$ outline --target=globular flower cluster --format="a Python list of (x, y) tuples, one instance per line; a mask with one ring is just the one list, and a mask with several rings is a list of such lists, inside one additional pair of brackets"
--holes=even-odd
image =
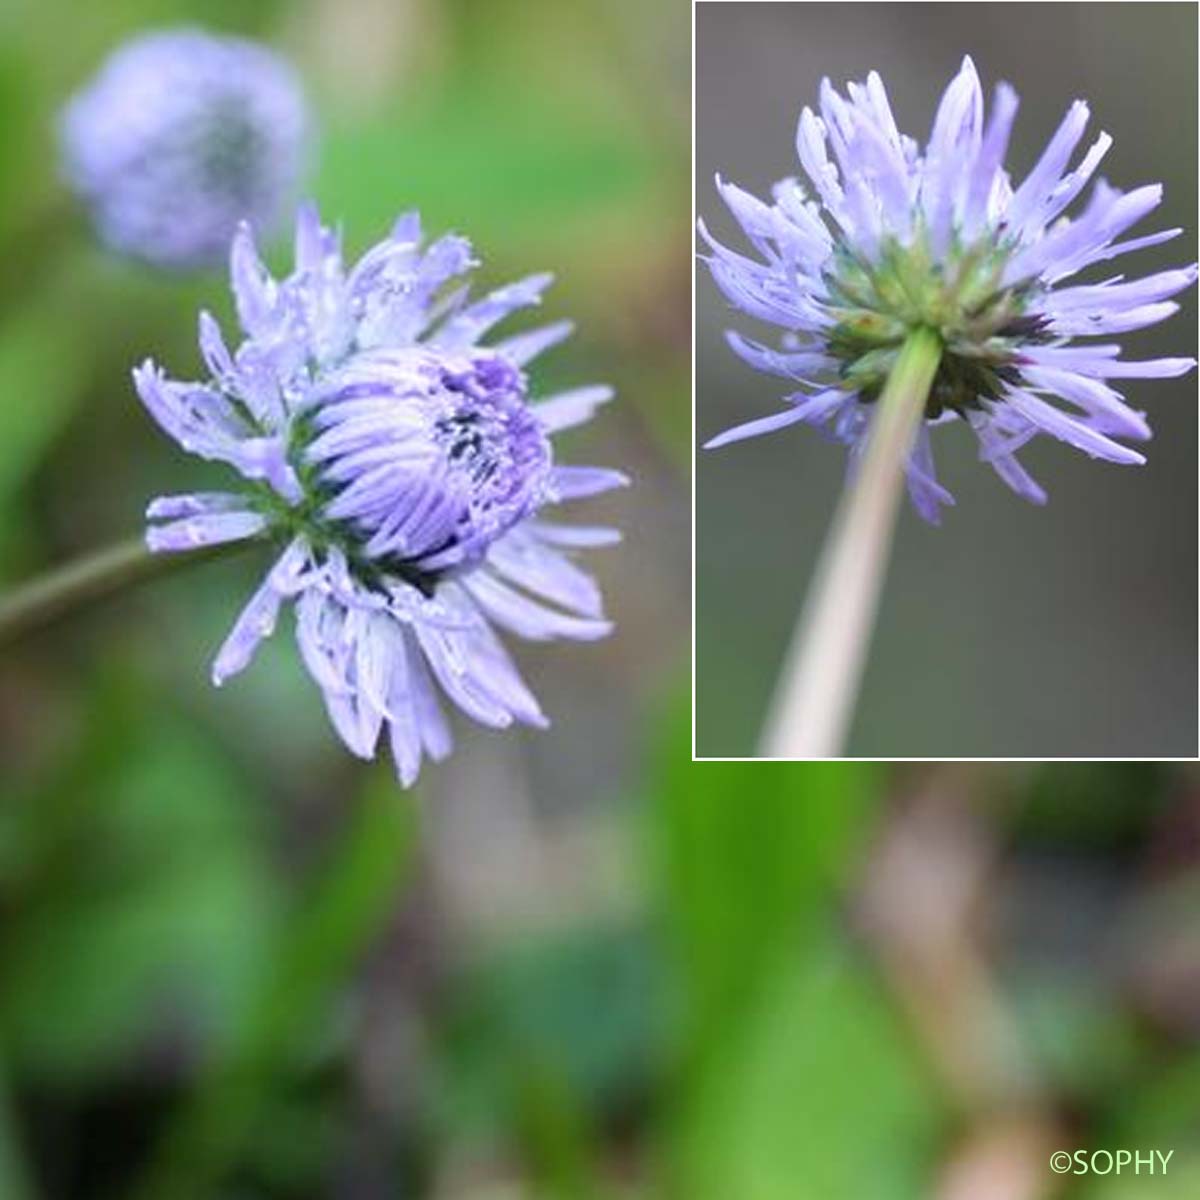
[(248, 220), (260, 234), (273, 231), (292, 204), (307, 155), (311, 124), (303, 91), (293, 69), (269, 48), (247, 40), (186, 29), (147, 34), (118, 47), (91, 81), (65, 107), (60, 122), (63, 168), (67, 181), (88, 206), (100, 236), (113, 249), (167, 269), (188, 269), (222, 262), (239, 221)]
[(919, 327), (936, 332), (942, 352), (922, 423), (906, 466), (910, 495), (921, 516), (934, 523), (952, 496), (936, 481), (928, 428), (954, 419), (968, 422), (979, 441), (981, 456), (1018, 495), (1042, 504), (1046, 494), (1017, 461), (1016, 450), (1045, 433), (1102, 460), (1141, 464), (1143, 456), (1117, 439), (1146, 440), (1150, 427), (1108, 381), (1123, 378), (1179, 376), (1196, 364), (1190, 357), (1123, 362), (1118, 344), (1071, 343), (1073, 338), (1129, 332), (1160, 321), (1178, 310), (1169, 298), (1196, 281), (1195, 264), (1126, 282), (1120, 275), (1097, 282), (1065, 284), (1086, 268), (1176, 236), (1179, 228), (1118, 241), (1161, 202), (1161, 185), (1122, 192), (1099, 180), (1077, 216), (1062, 216), (1085, 189), (1112, 140), (1102, 133), (1073, 168), (1070, 163), (1088, 122), (1087, 104), (1075, 101), (1030, 173), (1014, 188), (1002, 165), (1018, 102), (1012, 87), (999, 84), (987, 124), (978, 75), (969, 57), (944, 93), (925, 149), (898, 131), (879, 75), (849, 85), (846, 99), (823, 80), (818, 115), (806, 107), (799, 121), (796, 150), (816, 196), (790, 178), (776, 185), (771, 205), (718, 178), (718, 190), (760, 258), (745, 257), (720, 244), (701, 226), (713, 279), (735, 308), (785, 330), (778, 348), (729, 332), (729, 345), (750, 366), (800, 383), (781, 413), (738, 426), (707, 443), (712, 447), (802, 422), (821, 427), (851, 450), (851, 464), (863, 446), (874, 406), (906, 336)]
[(534, 275), (472, 301), (458, 281), (477, 265), (467, 240), (449, 234), (425, 246), (417, 215), (402, 216), (388, 236), (347, 271), (336, 234), (306, 204), (297, 218), (294, 272), (278, 282), (263, 267), (248, 228), (241, 228), (232, 244), (232, 285), (244, 341), (231, 353), (211, 315), (200, 317), (200, 345), (211, 376), (206, 383), (174, 382), (149, 360), (133, 373), (138, 393), (157, 422), (189, 452), (232, 465), (244, 478), (238, 491), (161, 497), (148, 508), (150, 549), (169, 552), (270, 534), (281, 543), (281, 553), (217, 654), (212, 675), (217, 684), (244, 668), (287, 602), (295, 607), (298, 646), (338, 732), (352, 753), (371, 758), (385, 726), (401, 781), (413, 782), (424, 754), (440, 760), (452, 745), (438, 690), (466, 714), (491, 728), (547, 723), (492, 626), (532, 639), (596, 639), (610, 632), (597, 586), (570, 558), (573, 550), (619, 541), (612, 529), (563, 525), (544, 519), (547, 507), (624, 485), (627, 478), (615, 470), (555, 464), (550, 436), (587, 421), (612, 392), (604, 386), (581, 387), (533, 403), (525, 366), (572, 331), (560, 321), (483, 346), (480, 340), (513, 311), (537, 303), (551, 276)]

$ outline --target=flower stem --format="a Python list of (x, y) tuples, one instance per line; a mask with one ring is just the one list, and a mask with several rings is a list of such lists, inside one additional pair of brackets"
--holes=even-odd
[(230, 554), (251, 544), (244, 540), (203, 547), (187, 552), (153, 553), (148, 550), (143, 539), (137, 537), (70, 562), (20, 586), (0, 599), (0, 646), (103, 598), (143, 582), (172, 573), (191, 564)]
[(933, 330), (915, 329), (903, 344), (877, 405), (863, 457), (841, 500), (783, 666), (769, 712), (761, 747), (764, 757), (803, 759), (836, 757), (841, 754), (861, 676), (891, 542), (906, 463), (940, 359), (942, 345)]

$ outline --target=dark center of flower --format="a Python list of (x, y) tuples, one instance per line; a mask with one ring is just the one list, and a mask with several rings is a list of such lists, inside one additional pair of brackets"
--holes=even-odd
[[(470, 484), (471, 505), (477, 519), (487, 522), (502, 513), (506, 529), (527, 510), (531, 483), (541, 483), (543, 468), (548, 465), (548, 444), (526, 401), (523, 378), (514, 366), (496, 355), (474, 359), (467, 370), (442, 369), (441, 383), (448, 405), (434, 422), (434, 432), (449, 465)], [(513, 504), (522, 511), (514, 516)]]
[(944, 349), (926, 406), (926, 417), (933, 419), (950, 410), (961, 415), (999, 397), (1003, 382), (1015, 378), (1013, 361), (1021, 345), (1048, 340), (1042, 319), (1026, 314), (1031, 287), (1006, 287), (1001, 283), (1010, 248), (990, 237), (966, 246), (954, 239), (945, 255), (935, 260), (924, 235), (919, 233), (910, 244), (886, 243), (876, 261), (868, 264), (840, 249), (827, 280), (837, 322), (827, 341), (828, 352), (838, 360), (841, 377), (857, 389), (859, 400), (869, 404), (877, 400), (901, 345), (912, 330), (921, 326), (936, 331)]
[(262, 166), (266, 149), (263, 131), (247, 109), (245, 101), (238, 97), (229, 97), (205, 112), (194, 133), (195, 149), (193, 160), (197, 164), (199, 185), (212, 194), (226, 196), (248, 204), (254, 197), (263, 175)]
[(369, 351), (355, 356), (320, 388), (297, 436), (299, 475), (311, 500), (311, 523), (322, 537), (339, 545), (362, 577), (370, 583), (381, 574), (397, 575), (429, 592), (445, 573), (476, 563), (485, 556), (489, 547), (540, 504), (552, 462), (549, 442), (528, 402), (523, 373), (502, 355), (481, 350), (445, 355), (422, 346), (403, 350)]

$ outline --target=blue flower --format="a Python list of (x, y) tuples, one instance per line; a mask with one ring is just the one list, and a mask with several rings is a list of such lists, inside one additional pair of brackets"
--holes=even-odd
[(372, 757), (385, 725), (402, 783), (415, 780), (423, 754), (440, 760), (452, 746), (437, 690), (484, 726), (547, 724), (492, 626), (535, 640), (599, 638), (609, 632), (597, 586), (571, 559), (572, 551), (620, 540), (611, 529), (561, 525), (545, 519), (546, 508), (623, 485), (627, 478), (614, 470), (555, 464), (550, 436), (586, 421), (612, 394), (606, 386), (583, 387), (532, 403), (525, 365), (572, 332), (562, 321), (482, 346), (481, 339), (510, 313), (538, 302), (550, 276), (532, 276), (473, 301), (454, 283), (476, 266), (467, 240), (447, 235), (423, 247), (419, 218), (411, 213), (347, 272), (336, 234), (321, 226), (315, 209), (304, 205), (297, 220), (294, 272), (279, 282), (268, 275), (245, 226), (236, 234), (231, 255), (232, 285), (245, 340), (231, 353), (211, 315), (200, 314), (200, 345), (211, 376), (207, 383), (172, 382), (149, 360), (134, 372), (137, 390), (155, 420), (190, 453), (231, 464), (245, 480), (238, 491), (164, 497), (149, 505), (148, 545), (167, 552), (271, 534), (282, 552), (215, 657), (212, 676), (217, 684), (244, 668), (288, 601), (295, 606), (298, 647), (343, 741), (357, 756)]
[(88, 206), (100, 236), (111, 248), (164, 268), (185, 269), (221, 262), (239, 221), (249, 220), (260, 233), (272, 232), (292, 202), (307, 155), (309, 116), (300, 84), (290, 66), (267, 47), (249, 41), (187, 29), (145, 35), (120, 46), (62, 112), (60, 130), (64, 177)]
[(701, 226), (713, 280), (736, 309), (785, 330), (778, 348), (729, 332), (731, 348), (751, 366), (799, 383), (783, 412), (735, 427), (707, 443), (713, 447), (802, 422), (820, 427), (850, 449), (851, 468), (862, 449), (873, 408), (906, 335), (918, 326), (935, 330), (941, 343), (940, 364), (907, 466), (909, 493), (918, 512), (931, 523), (953, 499), (935, 478), (928, 427), (956, 420), (968, 422), (979, 441), (981, 456), (1018, 495), (1042, 504), (1046, 494), (1017, 461), (1015, 452), (1038, 434), (1048, 434), (1094, 457), (1118, 463), (1142, 463), (1143, 456), (1116, 439), (1147, 440), (1150, 427), (1108, 380), (1177, 376), (1196, 365), (1191, 357), (1122, 362), (1118, 344), (1070, 344), (1073, 338), (1122, 333), (1160, 322), (1179, 308), (1170, 298), (1196, 281), (1195, 264), (1126, 282), (1121, 275), (1098, 283), (1065, 283), (1087, 267), (1175, 237), (1181, 229), (1117, 240), (1161, 202), (1159, 184), (1121, 193), (1100, 179), (1077, 216), (1062, 215), (1084, 190), (1112, 141), (1103, 132), (1073, 168), (1069, 165), (1088, 121), (1088, 107), (1076, 100), (1028, 176), (1014, 189), (1002, 165), (1018, 101), (1011, 87), (1000, 83), (986, 124), (980, 81), (969, 57), (943, 95), (925, 152), (898, 131), (879, 75), (848, 85), (848, 100), (822, 81), (819, 116), (805, 107), (797, 131), (797, 152), (816, 196), (791, 178), (776, 185), (771, 205), (718, 178), (716, 187), (760, 257), (748, 258), (721, 245)]

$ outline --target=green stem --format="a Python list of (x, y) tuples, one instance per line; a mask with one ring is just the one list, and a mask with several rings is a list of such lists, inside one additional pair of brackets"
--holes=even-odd
[(855, 477), (842, 496), (807, 600), (789, 648), (770, 709), (761, 748), (764, 757), (803, 759), (837, 757), (842, 753), (877, 608), (908, 458), (941, 357), (941, 342), (933, 331), (924, 328), (913, 331), (903, 344), (877, 405), (864, 454)]
[(153, 553), (146, 548), (143, 538), (138, 537), (86, 556), (21, 585), (0, 599), (0, 646), (108, 596), (140, 583), (172, 573), (192, 564), (233, 553), (251, 544), (245, 540), (220, 544), (183, 552)]

